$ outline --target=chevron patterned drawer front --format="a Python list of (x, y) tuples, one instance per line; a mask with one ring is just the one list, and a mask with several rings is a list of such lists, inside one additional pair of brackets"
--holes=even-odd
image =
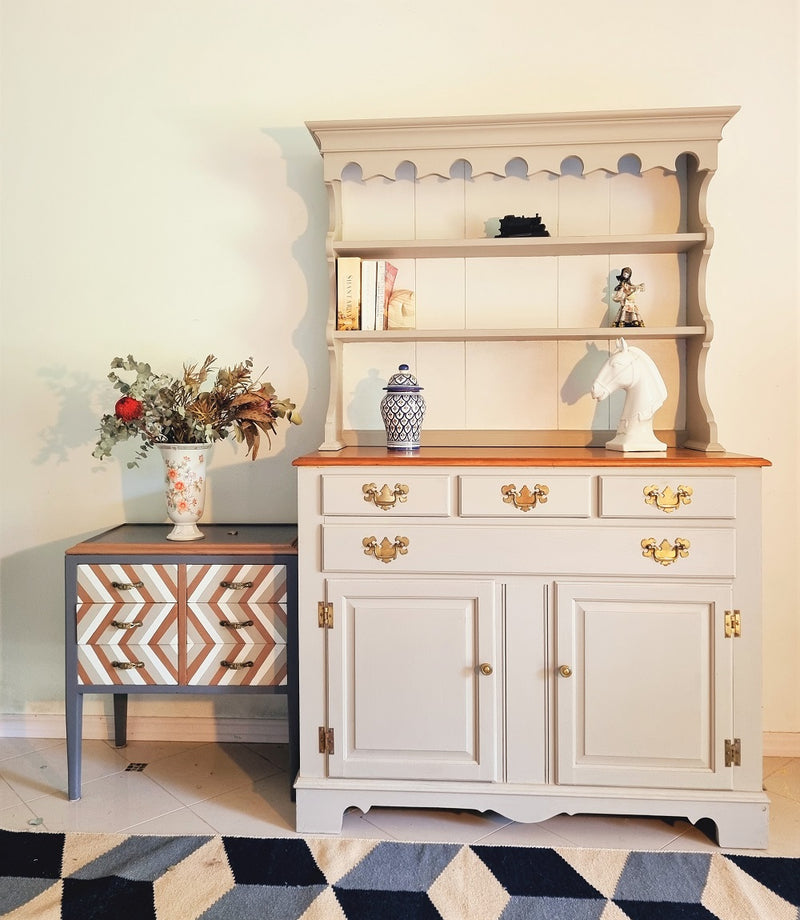
[(204, 603), (223, 606), (228, 603), (251, 604), (285, 604), (287, 600), (286, 567), (281, 565), (237, 564), (226, 565), (214, 564), (209, 565), (189, 564), (187, 568), (187, 595), (189, 603)]
[(187, 685), (194, 686), (280, 686), (287, 684), (287, 648), (285, 644), (275, 645), (260, 644), (244, 647), (231, 644), (205, 645), (189, 649), (187, 665)]
[(158, 685), (169, 686), (178, 684), (178, 650), (177, 641), (172, 645), (161, 645), (157, 644), (126, 647), (119, 645), (82, 645), (78, 647), (78, 671), (79, 683), (85, 685), (118, 685), (135, 686)]
[(79, 605), (92, 602), (111, 603), (142, 603), (175, 602), (178, 596), (177, 580), (178, 568), (177, 564), (121, 563), (97, 563), (88, 565), (79, 565), (77, 573), (77, 592)]

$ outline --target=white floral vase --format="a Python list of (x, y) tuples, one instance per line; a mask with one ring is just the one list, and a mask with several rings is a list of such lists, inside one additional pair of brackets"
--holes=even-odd
[(196, 525), (203, 514), (206, 488), (206, 473), (207, 459), (210, 448), (210, 444), (160, 444), (159, 446), (165, 465), (165, 496), (168, 516), (175, 526), (167, 535), (167, 539), (175, 541), (190, 541), (205, 538), (203, 534)]

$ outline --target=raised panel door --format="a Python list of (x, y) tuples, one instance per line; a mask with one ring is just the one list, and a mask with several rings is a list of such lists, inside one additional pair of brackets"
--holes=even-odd
[(731, 590), (727, 585), (655, 583), (560, 583), (556, 584), (556, 693), (557, 783), (564, 784), (690, 788), (732, 788), (732, 769), (725, 766), (724, 742), (732, 733), (732, 640), (724, 636), (724, 610), (731, 607)]
[(334, 624), (327, 632), (329, 727), (334, 729), (334, 750), (328, 760), (328, 775), (338, 777), (429, 779), (495, 780), (498, 772), (498, 707), (502, 673), (497, 632), (496, 584), (488, 580), (401, 580), (390, 578), (328, 580), (327, 599), (333, 604)]

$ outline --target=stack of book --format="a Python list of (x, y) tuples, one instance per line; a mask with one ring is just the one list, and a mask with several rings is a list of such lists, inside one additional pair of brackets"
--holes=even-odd
[(337, 330), (353, 330), (375, 331), (392, 328), (389, 317), (389, 304), (393, 294), (398, 270), (396, 266), (384, 259), (363, 259), (359, 257), (341, 257), (336, 260), (337, 282)]

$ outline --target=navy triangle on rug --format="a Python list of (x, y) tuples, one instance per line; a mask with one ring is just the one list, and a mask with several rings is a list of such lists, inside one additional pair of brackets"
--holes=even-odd
[(154, 836), (0, 831), (0, 916), (12, 920), (232, 920), (255, 917), (276, 920), (547, 920), (701, 920), (798, 920), (800, 916), (800, 859), (710, 852), (666, 852), (394, 842), (334, 837), (288, 838), (255, 838), (216, 836)]

